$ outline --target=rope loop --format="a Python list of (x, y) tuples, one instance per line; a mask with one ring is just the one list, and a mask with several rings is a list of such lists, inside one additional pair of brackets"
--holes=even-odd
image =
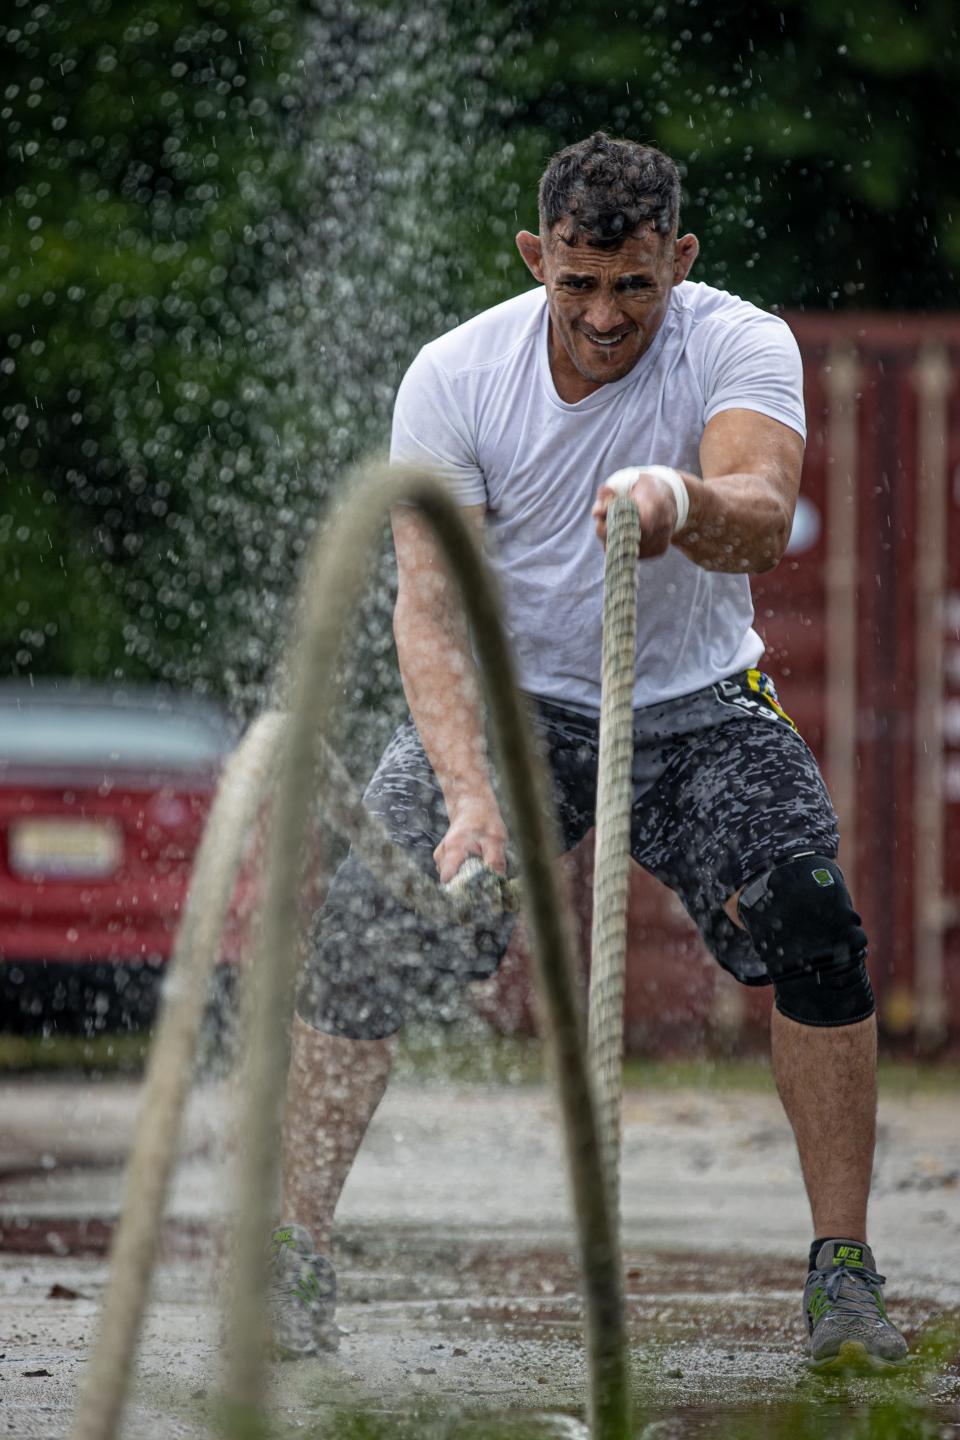
[[(630, 1406), (621, 1264), (609, 1135), (601, 1139), (577, 998), (571, 928), (555, 875), (556, 836), (549, 791), (516, 681), (498, 602), (476, 538), (440, 482), (423, 470), (372, 467), (352, 478), (346, 500), (315, 546), (300, 593), (298, 629), (283, 673), (290, 677), (285, 717), (261, 716), (228, 767), (208, 818), (172, 963), (173, 979), (152, 1049), (97, 1340), (71, 1433), (72, 1440), (113, 1440), (120, 1422), (146, 1303), (206, 995), (247, 833), (266, 795), (272, 794), (270, 840), (256, 954), (248, 968), (244, 1014), (247, 1034), (239, 1129), (245, 1142), (235, 1193), (240, 1197), (229, 1309), (229, 1406), (250, 1432), (266, 1430), (263, 1325), (269, 1231), (274, 1200), (294, 986), (302, 948), (298, 927), (298, 883), (320, 777), (330, 808), (379, 862), (381, 873), (392, 872), (396, 848), (359, 815), (363, 809), (321, 737), (329, 727), (337, 654), (390, 506), (401, 501), (415, 505), (429, 521), (459, 586), (483, 676), (508, 795), (550, 1059), (562, 1111), (573, 1213), (578, 1235), (585, 1318), (590, 1432), (594, 1440), (629, 1440)], [(518, 888), (478, 862), (466, 865), (447, 888), (401, 873), (420, 905), (441, 904), (447, 916), (477, 915), (477, 898), (493, 912), (517, 904)], [(622, 501), (614, 501), (607, 564), (630, 542), (635, 571), (636, 542), (617, 538)], [(622, 1036), (622, 1014), (609, 999), (598, 1007)], [(610, 635), (623, 633), (625, 600), (617, 581), (617, 623)], [(611, 731), (622, 746), (622, 719)]]

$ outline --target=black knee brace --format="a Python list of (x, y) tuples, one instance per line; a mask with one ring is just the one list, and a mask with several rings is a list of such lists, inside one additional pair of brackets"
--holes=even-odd
[(874, 998), (865, 965), (867, 937), (853, 907), (842, 872), (834, 860), (814, 854), (795, 856), (748, 883), (741, 893), (737, 911), (774, 984), (777, 1008), (790, 1019), (812, 1026), (843, 1026), (867, 1019), (875, 1010)]

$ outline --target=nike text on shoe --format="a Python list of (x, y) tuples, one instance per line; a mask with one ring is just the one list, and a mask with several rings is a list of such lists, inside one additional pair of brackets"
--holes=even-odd
[(281, 1358), (302, 1358), (336, 1350), (339, 1338), (335, 1320), (336, 1294), (336, 1276), (330, 1261), (316, 1254), (308, 1231), (300, 1226), (279, 1226), (272, 1234), (268, 1302), (269, 1325), (273, 1349)]
[(871, 1249), (860, 1241), (828, 1240), (819, 1249), (815, 1267), (808, 1276), (803, 1297), (804, 1313), (810, 1338), (811, 1368), (819, 1373), (845, 1372), (875, 1373), (898, 1368), (906, 1360), (907, 1348), (904, 1338), (888, 1318), (882, 1296), (885, 1277), (877, 1273)]

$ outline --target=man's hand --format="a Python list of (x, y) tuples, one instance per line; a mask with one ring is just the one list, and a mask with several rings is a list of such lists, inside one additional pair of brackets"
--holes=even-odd
[[(654, 474), (641, 470), (637, 480), (628, 493), (639, 513), (640, 529), (639, 558), (648, 558), (665, 554), (673, 538), (678, 516), (677, 500), (670, 486)], [(607, 538), (607, 516), (608, 510), (618, 492), (605, 483), (600, 486), (592, 512), (598, 537), (605, 547)]]
[(471, 796), (454, 805), (450, 811), (450, 825), (443, 839), (434, 851), (434, 859), (438, 867), (440, 883), (445, 883), (453, 878), (466, 858), (472, 855), (478, 856), (501, 875), (506, 875), (506, 854), (507, 832), (495, 798), (491, 793), (481, 797)]

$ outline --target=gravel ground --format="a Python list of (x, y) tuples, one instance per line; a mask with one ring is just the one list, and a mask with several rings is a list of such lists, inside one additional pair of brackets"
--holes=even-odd
[[(390, 1089), (343, 1196), (335, 1258), (341, 1283), (343, 1342), (336, 1359), (276, 1367), (274, 1414), (296, 1431), (321, 1437), (345, 1435), (345, 1408), (357, 1402), (386, 1417), (386, 1433), (428, 1435), (468, 1434), (472, 1412), (581, 1413), (584, 1380), (576, 1283), (560, 1135), (551, 1094), (541, 1086), (402, 1085)], [(773, 1093), (677, 1088), (628, 1093), (625, 1104), (623, 1210), (638, 1436), (799, 1435), (791, 1404), (807, 1396), (819, 1406), (816, 1435), (849, 1435), (860, 1406), (876, 1394), (876, 1382), (834, 1387), (805, 1374), (799, 1310), (809, 1223), (791, 1138)], [(0, 1435), (51, 1439), (67, 1434), (78, 1377), (93, 1336), (106, 1274), (105, 1252), (119, 1203), (123, 1159), (135, 1124), (139, 1087), (130, 1081), (7, 1081), (0, 1151)], [(193, 1099), (126, 1434), (146, 1437), (202, 1435), (217, 1384), (217, 1318), (211, 1240), (230, 1181), (222, 1156), (226, 1098), (223, 1087), (207, 1085)], [(960, 1131), (952, 1094), (920, 1093), (883, 1099), (871, 1236), (895, 1317), (913, 1334), (932, 1317), (960, 1309)], [(945, 1364), (922, 1393), (934, 1430), (921, 1417), (903, 1435), (960, 1435), (960, 1378)], [(583, 1431), (573, 1420), (538, 1421), (540, 1433), (573, 1436)]]

